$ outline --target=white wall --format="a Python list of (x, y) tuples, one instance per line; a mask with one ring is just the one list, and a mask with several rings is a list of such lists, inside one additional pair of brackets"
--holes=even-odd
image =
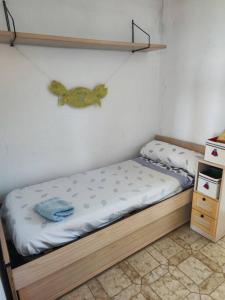
[[(160, 52), (131, 54), (127, 52), (82, 50), (20, 46), (11, 49), (8, 45), (0, 45), (0, 196), (4, 195), (13, 189), (79, 171), (93, 168), (128, 158), (137, 155), (140, 146), (152, 137), (159, 129), (159, 107), (158, 95)], [(35, 0), (7, 0), (8, 5), (14, 15), (18, 31), (67, 35), (104, 39), (131, 40), (131, 18), (151, 32), (154, 42), (161, 42), (162, 0), (97, 0), (93, 1), (87, 0), (47, 0), (41, 3)], [(57, 98), (48, 92), (47, 87), (51, 79), (61, 80), (67, 87), (83, 86), (92, 87), (99, 83), (106, 83), (110, 93), (103, 102), (102, 108), (92, 107), (81, 110), (57, 106)], [(2, 10), (0, 10), (0, 29), (6, 28)], [(137, 35), (138, 41), (143, 40), (143, 35)]]
[(164, 0), (164, 25), (163, 30), (164, 42), (168, 43), (168, 48), (163, 54), (161, 64), (161, 88), (160, 99), (162, 107), (161, 130), (163, 134), (169, 135), (188, 140), (199, 142), (203, 142), (208, 138), (219, 133), (225, 129), (225, 120), (224, 116), (225, 108), (225, 21), (225, 0)]

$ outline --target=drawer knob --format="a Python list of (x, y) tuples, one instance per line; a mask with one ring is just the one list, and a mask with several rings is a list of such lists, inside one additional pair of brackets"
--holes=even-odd
[(204, 218), (204, 215), (201, 215), (201, 218)]
[(218, 154), (217, 149), (214, 149), (211, 154), (216, 157), (218, 156)]
[(203, 201), (206, 201), (206, 198), (202, 198)]
[(206, 189), (209, 189), (209, 184), (207, 183), (205, 183), (203, 187)]

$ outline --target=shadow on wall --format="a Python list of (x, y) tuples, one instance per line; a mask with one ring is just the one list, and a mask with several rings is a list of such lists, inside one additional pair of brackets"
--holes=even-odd
[(220, 37), (225, 35), (225, 14), (221, 11), (225, 11), (225, 2), (217, 1), (217, 4), (208, 0), (204, 1), (204, 8), (200, 2), (192, 1), (179, 1), (173, 0), (164, 3), (164, 37), (169, 46), (167, 51), (163, 55), (161, 67), (161, 80), (163, 88), (161, 94), (162, 116), (162, 133), (180, 138), (203, 143), (208, 138), (219, 133), (225, 129), (225, 125), (223, 112), (225, 111), (225, 79), (224, 81), (225, 59), (224, 52), (225, 40)]

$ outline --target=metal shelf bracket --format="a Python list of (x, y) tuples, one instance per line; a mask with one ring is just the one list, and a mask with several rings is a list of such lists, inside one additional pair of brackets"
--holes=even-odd
[(3, 2), (3, 7), (6, 21), (7, 29), (10, 33), (11, 31), (12, 33), (10, 23), (10, 18), (12, 23), (13, 28), (13, 37), (11, 41), (10, 42), (10, 46), (12, 46), (13, 48), (17, 35), (16, 30), (15, 23), (14, 19), (8, 8), (5, 0), (1, 1)]
[(135, 43), (135, 27), (139, 29), (141, 31), (146, 35), (147, 35), (148, 39), (148, 46), (138, 49), (132, 50), (132, 53), (139, 51), (145, 50), (150, 48), (151, 44), (151, 38), (150, 34), (149, 34), (145, 31), (132, 20), (132, 43)]

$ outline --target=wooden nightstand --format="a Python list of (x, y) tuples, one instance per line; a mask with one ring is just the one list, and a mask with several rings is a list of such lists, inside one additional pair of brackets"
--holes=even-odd
[[(221, 238), (225, 235), (225, 166), (209, 162), (201, 159), (198, 163), (198, 169), (195, 184), (192, 205), (191, 228), (195, 231), (207, 238), (215, 242)], [(200, 185), (201, 175), (198, 174), (205, 171), (211, 167), (216, 168), (221, 174), (220, 188), (217, 192), (217, 196), (213, 197), (209, 197), (209, 189), (211, 182), (206, 180), (204, 185), (205, 189), (205, 193)], [(215, 190), (214, 192), (215, 196), (216, 194)], [(198, 191), (201, 190), (201, 192)]]

